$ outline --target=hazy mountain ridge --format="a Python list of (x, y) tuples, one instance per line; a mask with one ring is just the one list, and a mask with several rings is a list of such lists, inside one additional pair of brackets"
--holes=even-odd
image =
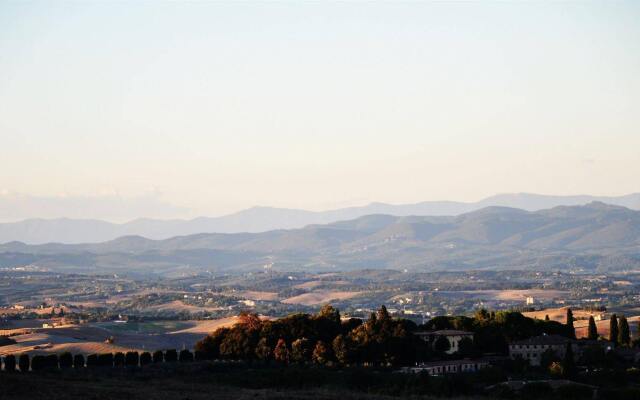
[(354, 207), (318, 212), (301, 210), (266, 207), (255, 207), (221, 217), (201, 217), (190, 220), (172, 220), (138, 219), (122, 224), (116, 224), (98, 220), (62, 219), (31, 219), (13, 223), (0, 223), (0, 243), (16, 241), (32, 244), (55, 242), (62, 243), (77, 243), (102, 242), (129, 235), (135, 235), (153, 239), (163, 239), (206, 232), (227, 233), (248, 232), (252, 233), (265, 232), (280, 229), (295, 229), (314, 224), (325, 224), (354, 219), (367, 215), (380, 214), (395, 216), (456, 216), (493, 206), (514, 208), (530, 211), (534, 211), (561, 206), (583, 205), (595, 201), (640, 210), (640, 193), (617, 197), (579, 196), (551, 196), (521, 193), (496, 195), (474, 203), (467, 203), (448, 201), (430, 201), (413, 204), (395, 205), (380, 203), (372, 203), (366, 206)]
[(640, 211), (595, 202), (584, 206), (562, 206), (534, 212), (504, 207), (490, 207), (453, 217), (439, 217), (371, 215), (324, 225), (317, 224), (291, 230), (277, 230), (259, 233), (215, 234), (200, 234), (156, 240), (135, 236), (128, 236), (101, 243), (68, 245), (60, 244), (28, 245), (16, 242), (0, 245), (0, 266), (35, 264), (43, 266), (72, 266), (108, 268), (119, 266), (133, 270), (183, 264), (203, 269), (256, 268), (273, 263), (276, 267), (298, 269), (406, 268), (417, 270), (538, 266), (542, 268), (579, 267), (588, 268), (640, 268)]

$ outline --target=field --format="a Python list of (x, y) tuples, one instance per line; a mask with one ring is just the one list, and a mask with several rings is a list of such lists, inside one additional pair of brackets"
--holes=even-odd
[(336, 291), (323, 290), (303, 294), (285, 299), (281, 303), (292, 304), (300, 304), (310, 306), (327, 303), (337, 300), (344, 300), (352, 298), (359, 295), (362, 292), (346, 291)]
[(497, 301), (520, 301), (524, 304), (527, 297), (532, 297), (536, 300), (550, 301), (556, 299), (568, 298), (569, 294), (569, 291), (540, 289), (525, 289), (519, 290), (516, 289), (512, 290), (473, 290), (467, 291), (449, 292), (453, 295), (457, 296), (461, 295), (477, 297)]
[[(576, 332), (576, 337), (581, 338), (587, 336), (588, 320), (592, 314), (594, 317), (599, 335), (606, 337), (609, 335), (609, 323), (610, 313), (590, 312), (578, 309), (572, 309), (574, 320), (574, 325)], [(544, 319), (547, 314), (550, 320), (556, 321), (562, 323), (566, 323), (566, 317), (567, 307), (560, 307), (522, 313), (526, 316), (531, 318)], [(640, 316), (627, 317), (632, 335), (637, 335), (638, 331), (638, 323), (640, 320)]]
[[(141, 351), (153, 351), (159, 349), (171, 349), (192, 348), (198, 340), (220, 327), (234, 325), (237, 321), (236, 317), (214, 320), (192, 321), (165, 321), (114, 323), (102, 323), (75, 325), (56, 328), (44, 328), (30, 329), (28, 333), (11, 336), (17, 343), (12, 345), (0, 347), (0, 355), (27, 353), (61, 353), (66, 351), (85, 354), (134, 350)], [(107, 343), (105, 339), (113, 337), (113, 343)]]

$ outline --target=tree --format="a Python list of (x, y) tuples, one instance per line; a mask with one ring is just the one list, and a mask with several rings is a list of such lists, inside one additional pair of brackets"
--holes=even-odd
[(184, 349), (180, 351), (179, 356), (179, 361), (184, 363), (185, 362), (192, 362), (193, 360), (193, 353), (186, 349)]
[(46, 368), (46, 361), (44, 356), (40, 355), (36, 355), (32, 358), (31, 363), (31, 367), (32, 371), (41, 371)]
[(480, 309), (475, 311), (474, 315), (474, 319), (478, 321), (485, 321), (490, 320), (490, 314), (486, 309), (482, 308)]
[(472, 339), (468, 337), (463, 337), (458, 343), (458, 354), (463, 357), (469, 357), (473, 355), (475, 351), (474, 346), (473, 340)]
[(339, 323), (340, 321), (340, 314), (338, 310), (329, 304), (325, 304), (321, 309), (318, 314), (318, 317), (325, 318)]
[(311, 342), (307, 338), (303, 337), (298, 339), (297, 339), (292, 343), (291, 356), (291, 360), (298, 363), (303, 363), (311, 359)]
[(547, 348), (541, 355), (540, 362), (540, 366), (544, 368), (548, 368), (550, 366), (555, 362), (559, 361), (559, 358), (555, 351), (550, 348)]
[[(220, 356), (220, 347), (221, 343), (226, 336), (229, 331), (229, 328), (219, 328), (211, 334), (206, 336), (206, 337), (196, 343), (195, 350), (204, 353), (204, 358), (209, 360), (218, 359)], [(253, 323), (249, 321), (249, 317), (247, 317), (246, 325), (250, 327)]]
[(573, 352), (573, 348), (571, 343), (567, 343), (564, 357), (562, 365), (563, 367), (563, 373), (568, 376), (571, 376), (575, 370), (575, 362)]
[(343, 336), (345, 335), (340, 334), (333, 340), (332, 345), (333, 351), (336, 358), (339, 363), (343, 365), (348, 365), (352, 363), (352, 355), (351, 342), (348, 337)]
[(113, 367), (114, 363), (114, 355), (111, 353), (106, 353), (104, 354), (99, 354), (97, 357), (97, 365), (103, 367)]
[(239, 316), (239, 324), (244, 326), (247, 330), (256, 330), (260, 329), (262, 323), (258, 315), (258, 314), (245, 311), (242, 311)]
[(113, 365), (116, 367), (124, 367), (125, 363), (125, 354), (121, 352), (116, 352), (113, 358)]
[(254, 358), (255, 352), (254, 339), (257, 344), (258, 332), (255, 330), (245, 329), (244, 325), (237, 325), (229, 330), (220, 344), (220, 355), (228, 359), (243, 360), (249, 360)]
[(391, 319), (390, 315), (385, 305), (382, 305), (378, 311), (377, 310), (376, 316), (378, 321), (387, 321)]
[(618, 325), (618, 343), (621, 345), (628, 346), (630, 343), (630, 329), (626, 318), (624, 315), (620, 317)]
[(125, 358), (125, 365), (129, 367), (137, 367), (139, 363), (139, 354), (140, 353), (131, 351), (126, 353)]
[(27, 354), (21, 354), (19, 357), (18, 361), (18, 365), (20, 369), (21, 372), (27, 372), (29, 371), (30, 363), (29, 355)]
[(449, 341), (446, 336), (440, 335), (435, 341), (433, 347), (434, 345), (434, 351), (438, 353), (443, 354), (450, 350), (451, 346)]
[(140, 354), (140, 365), (143, 366), (150, 364), (151, 364), (152, 360), (152, 357), (150, 353), (148, 352), (144, 352)]
[(618, 334), (619, 336), (618, 327), (618, 323), (616, 314), (613, 314), (610, 319), (610, 325), (609, 340), (615, 344), (619, 343), (618, 342)]
[(8, 355), (4, 357), (5, 371), (8, 372), (14, 372), (16, 367), (16, 360), (15, 355)]
[(589, 317), (588, 328), (588, 339), (591, 340), (596, 340), (598, 339), (598, 335), (597, 326), (595, 322), (594, 318), (592, 315)]
[(164, 360), (164, 353), (160, 350), (158, 350), (154, 352), (152, 358), (153, 363), (162, 363)]
[(50, 370), (53, 370), (58, 369), (59, 365), (59, 361), (58, 356), (57, 354), (49, 354), (45, 356), (45, 367)]
[(166, 362), (176, 362), (178, 359), (178, 355), (176, 350), (174, 349), (169, 349), (171, 350), (166, 350), (164, 359), (165, 359)]
[(575, 337), (574, 318), (573, 315), (571, 308), (567, 308), (566, 315), (566, 325), (569, 333), (571, 334), (572, 338), (576, 338)]
[(89, 354), (87, 357), (86, 367), (91, 368), (98, 366), (98, 355), (96, 354)]
[(550, 321), (549, 315), (547, 313), (545, 316), (545, 321)]
[(85, 367), (85, 359), (83, 355), (81, 354), (76, 354), (73, 359), (73, 367), (76, 369), (80, 369)]
[(289, 352), (285, 342), (283, 338), (279, 339), (274, 350), (274, 357), (277, 362), (287, 365), (289, 361)]
[(66, 352), (62, 354), (61, 354), (59, 358), (59, 362), (61, 370), (62, 369), (71, 368), (73, 365), (73, 357), (71, 353), (70, 352)]
[(262, 337), (258, 342), (255, 349), (255, 353), (257, 358), (262, 361), (266, 363), (270, 360), (272, 354), (271, 349), (266, 338)]
[(326, 345), (323, 341), (318, 341), (313, 351), (312, 356), (312, 361), (316, 364), (321, 365), (325, 365), (329, 360), (329, 351)]

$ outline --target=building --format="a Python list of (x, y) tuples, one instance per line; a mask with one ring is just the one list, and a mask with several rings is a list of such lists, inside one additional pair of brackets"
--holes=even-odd
[(423, 332), (419, 332), (413, 333), (419, 337), (423, 340), (428, 343), (433, 347), (436, 341), (440, 337), (444, 337), (448, 340), (450, 345), (450, 349), (445, 353), (450, 354), (458, 352), (459, 348), (459, 344), (462, 339), (467, 338), (473, 340), (473, 333), (459, 330), (439, 330), (435, 331)]
[(531, 366), (540, 366), (543, 354), (548, 351), (552, 351), (558, 358), (563, 358), (570, 343), (575, 358), (580, 356), (585, 348), (595, 346), (602, 346), (607, 352), (613, 348), (613, 344), (607, 341), (587, 340), (577, 340), (558, 335), (545, 335), (547, 334), (513, 342), (509, 344), (509, 357), (512, 359), (522, 359), (528, 361)]
[(436, 375), (453, 374), (467, 372), (475, 372), (487, 367), (490, 366), (490, 361), (483, 359), (478, 359), (474, 360), (470, 359), (463, 359), (461, 360), (448, 360), (436, 361), (418, 364), (414, 367), (406, 367), (402, 369), (403, 372), (410, 373), (417, 373), (426, 372), (430, 375)]

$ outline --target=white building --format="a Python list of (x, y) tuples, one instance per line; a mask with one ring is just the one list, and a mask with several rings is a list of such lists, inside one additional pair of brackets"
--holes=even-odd
[(460, 373), (467, 372), (475, 372), (491, 365), (489, 361), (481, 359), (472, 360), (470, 359), (464, 359), (462, 360), (446, 360), (423, 363), (413, 367), (406, 367), (401, 371), (406, 372), (415, 373), (426, 372), (432, 375), (439, 375)]

